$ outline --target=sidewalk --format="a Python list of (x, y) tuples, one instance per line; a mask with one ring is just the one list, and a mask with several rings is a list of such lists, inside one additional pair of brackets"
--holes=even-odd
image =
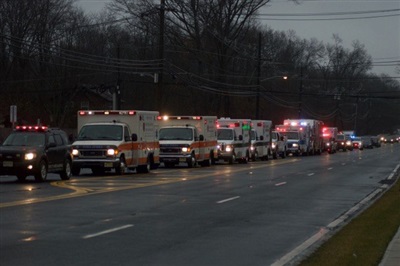
[(400, 264), (400, 226), (396, 234), (390, 243), (379, 266), (399, 266)]

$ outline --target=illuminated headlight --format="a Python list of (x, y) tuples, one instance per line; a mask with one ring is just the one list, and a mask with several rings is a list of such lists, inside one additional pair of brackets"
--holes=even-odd
[(330, 143), (326, 143), (326, 146), (330, 146)]
[(108, 149), (107, 152), (108, 157), (109, 156), (113, 156), (118, 154), (118, 150), (116, 149)]
[(79, 154), (79, 150), (77, 149), (73, 149), (72, 152), (73, 157), (74, 156), (78, 156)]
[(182, 152), (190, 152), (191, 148), (190, 150), (190, 147), (183, 147), (182, 150)]
[(299, 145), (297, 143), (293, 143), (293, 147), (298, 147)]
[(220, 150), (221, 150), (221, 145), (217, 145), (217, 149)]
[(272, 148), (275, 149), (276, 145), (275, 143), (272, 143)]
[(230, 146), (226, 146), (225, 151), (227, 152), (231, 152), (232, 151), (232, 147)]
[(351, 145), (351, 141), (348, 141), (347, 140), (346, 145)]
[(34, 160), (32, 159), (36, 158), (36, 153), (31, 153), (33, 152), (29, 153), (26, 153), (24, 157), (25, 160)]
[(256, 147), (252, 146), (250, 147), (251, 151), (254, 151), (256, 149), (254, 148)]

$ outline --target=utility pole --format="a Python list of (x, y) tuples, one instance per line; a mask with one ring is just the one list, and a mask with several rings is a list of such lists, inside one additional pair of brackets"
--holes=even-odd
[(298, 115), (298, 119), (301, 119), (302, 117), (302, 102), (303, 86), (303, 66), (301, 66), (300, 73), (300, 81), (299, 94), (299, 98)]
[(158, 84), (156, 90), (156, 110), (161, 110), (162, 97), (163, 89), (163, 80), (164, 58), (164, 42), (165, 20), (165, 0), (160, 0), (160, 5), (159, 14), (160, 18), (159, 31), (159, 47), (158, 56), (160, 61), (159, 65), (160, 69), (158, 75)]
[(115, 88), (113, 92), (113, 110), (120, 110), (121, 108), (121, 102), (120, 83), (120, 46), (118, 43), (117, 50), (118, 65), (117, 68), (117, 83)]
[(261, 67), (261, 46), (262, 36), (261, 32), (259, 33), (258, 48), (257, 73), (257, 85), (256, 104), (256, 119), (259, 119), (259, 114), (260, 96), (260, 85)]

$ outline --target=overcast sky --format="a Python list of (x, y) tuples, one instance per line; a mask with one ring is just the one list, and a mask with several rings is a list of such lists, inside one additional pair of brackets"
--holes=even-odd
[[(268, 16), (260, 16), (261, 21), (269, 25), (272, 29), (285, 31), (293, 29), (298, 37), (308, 39), (315, 37), (317, 39), (326, 43), (333, 43), (332, 36), (336, 33), (342, 40), (345, 47), (350, 49), (353, 41), (358, 40), (365, 45), (368, 54), (372, 56), (374, 64), (373, 72), (377, 74), (384, 73), (392, 77), (396, 77), (400, 81), (400, 74), (396, 72), (394, 62), (400, 63), (400, 0), (299, 0), (300, 4), (296, 4), (288, 0), (271, 0), (269, 4), (259, 12)], [(110, 2), (112, 0), (78, 0), (77, 2), (86, 12), (98, 12), (103, 8), (106, 2)], [(392, 66), (378, 66), (377, 62), (383, 62), (382, 65), (392, 64)], [(364, 19), (354, 19), (362, 17)]]

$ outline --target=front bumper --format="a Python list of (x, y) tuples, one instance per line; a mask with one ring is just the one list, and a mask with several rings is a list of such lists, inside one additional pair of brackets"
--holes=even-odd
[(72, 162), (72, 167), (75, 168), (92, 168), (92, 167), (109, 169), (116, 168), (120, 166), (120, 160), (119, 158), (101, 159), (84, 159), (74, 158)]
[(33, 161), (17, 161), (19, 162), (13, 161), (4, 161), (0, 162), (0, 175), (32, 175), (39, 171), (39, 161), (35, 160)]

